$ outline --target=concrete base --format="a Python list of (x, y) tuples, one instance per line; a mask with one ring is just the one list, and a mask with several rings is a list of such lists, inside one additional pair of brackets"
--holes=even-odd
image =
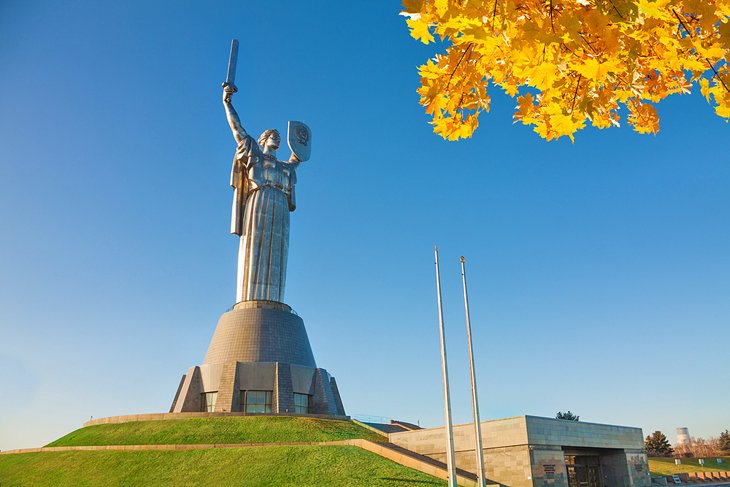
[[(481, 426), (486, 475), (489, 480), (509, 487), (569, 487), (581, 484), (574, 474), (584, 458), (592, 460), (597, 466), (599, 485), (614, 487), (649, 487), (651, 483), (641, 428), (636, 428), (526, 416), (481, 422)], [(389, 442), (439, 461), (446, 461), (445, 431), (443, 427), (389, 434)], [(476, 456), (474, 446), (474, 429), (472, 424), (454, 425), (455, 460), (457, 467), (472, 472), (476, 472)]]
[[(181, 380), (181, 384), (171, 407), (170, 413), (210, 411), (208, 412), (245, 412), (245, 391), (266, 391), (271, 392), (272, 397), (270, 414), (296, 414), (294, 394), (301, 394), (309, 396), (309, 406), (300, 414), (320, 414), (330, 416), (346, 416), (335, 380), (325, 369), (307, 367), (285, 363), (239, 362), (235, 361), (221, 364), (207, 364), (191, 367)], [(215, 401), (211, 404), (206, 404), (204, 393), (216, 393)]]
[[(271, 402), (266, 412), (274, 414), (321, 414), (331, 416), (346, 416), (335, 380), (326, 370), (316, 366), (303, 321), (286, 304), (266, 301), (250, 301), (239, 303), (221, 316), (202, 365), (191, 367), (181, 379), (170, 413), (191, 412), (247, 412), (247, 390), (270, 393)], [(295, 407), (295, 395), (306, 395), (304, 406)]]

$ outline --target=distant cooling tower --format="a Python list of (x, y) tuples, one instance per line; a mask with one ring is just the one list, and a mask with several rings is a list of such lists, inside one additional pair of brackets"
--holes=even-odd
[(677, 442), (678, 445), (690, 446), (691, 442), (690, 441), (690, 436), (687, 427), (676, 428)]

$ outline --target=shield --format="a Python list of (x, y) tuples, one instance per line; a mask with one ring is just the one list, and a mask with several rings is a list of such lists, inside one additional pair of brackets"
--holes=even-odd
[(298, 159), (303, 162), (309, 159), (311, 152), (311, 131), (309, 127), (302, 122), (296, 121), (288, 121), (288, 144), (291, 150)]

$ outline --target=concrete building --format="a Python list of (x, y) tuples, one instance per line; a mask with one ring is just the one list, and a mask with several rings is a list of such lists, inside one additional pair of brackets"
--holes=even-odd
[[(481, 422), (486, 478), (495, 483), (511, 487), (649, 487), (651, 483), (641, 428), (628, 427), (562, 420), (530, 416), (521, 416)], [(446, 461), (445, 431), (443, 427), (388, 434), (390, 442), (407, 449), (440, 461)], [(472, 472), (476, 472), (473, 424), (454, 425), (455, 460), (457, 467)]]
[(326, 370), (316, 366), (303, 321), (286, 304), (270, 301), (243, 301), (221, 316), (202, 364), (190, 368), (181, 380), (169, 412), (244, 412), (256, 414), (315, 414), (342, 417), (345, 413), (335, 380)]

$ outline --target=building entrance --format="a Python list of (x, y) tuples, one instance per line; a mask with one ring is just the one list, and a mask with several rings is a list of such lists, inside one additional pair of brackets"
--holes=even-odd
[(569, 487), (603, 487), (599, 457), (594, 455), (565, 455), (568, 480)]

